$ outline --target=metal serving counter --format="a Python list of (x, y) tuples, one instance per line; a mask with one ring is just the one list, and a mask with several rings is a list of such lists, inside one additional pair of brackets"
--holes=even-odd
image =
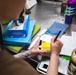
[[(41, 26), (41, 30), (45, 28), (47, 28), (51, 26), (53, 22), (54, 24), (55, 21), (59, 22), (64, 23), (65, 19), (65, 15), (62, 15), (61, 12), (61, 2), (49, 1), (42, 0), (42, 2), (37, 4), (38, 5), (36, 5), (31, 9), (31, 13), (30, 17), (31, 15), (31, 20), (36, 20), (36, 24), (39, 24)], [(72, 34), (69, 32), (72, 30), (74, 30), (75, 32), (76, 25), (69, 25), (69, 27), (66, 33), (68, 35)], [(75, 22), (76, 18), (73, 19), (73, 24), (76, 24), (76, 20)]]
[(38, 24), (42, 27), (40, 28), (43, 29), (47, 27), (47, 28), (55, 21), (59, 21), (60, 22), (61, 20), (61, 23), (63, 19), (63, 15), (62, 17), (60, 13), (61, 11), (61, 2), (57, 2), (45, 1), (41, 1), (43, 2), (39, 3), (32, 8), (31, 11), (31, 18), (32, 20), (35, 19), (37, 24)]

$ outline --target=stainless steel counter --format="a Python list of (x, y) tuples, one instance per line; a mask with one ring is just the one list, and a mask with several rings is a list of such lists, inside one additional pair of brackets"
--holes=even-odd
[[(37, 5), (34, 6), (31, 10), (31, 20), (36, 20), (36, 23), (40, 25), (41, 26), (41, 30), (45, 28), (47, 28), (51, 26), (53, 22), (54, 24), (55, 21), (59, 22), (64, 23), (65, 19), (65, 15), (62, 15), (61, 12), (61, 2), (49, 1), (42, 0), (42, 2), (37, 4)], [(76, 25), (69, 25), (69, 27), (66, 33), (67, 35), (71, 35), (71, 30), (72, 30), (76, 31), (75, 27), (76, 29)], [(73, 19), (73, 24), (76, 24), (76, 20), (75, 22), (76, 18)]]
[(41, 29), (45, 28), (49, 28), (47, 27), (51, 26), (51, 24), (55, 21), (60, 21), (58, 22), (62, 21), (61, 22), (63, 21), (63, 16), (61, 16), (60, 11), (61, 13), (61, 9), (60, 5), (61, 7), (61, 2), (57, 2), (45, 1), (41, 1), (43, 2), (39, 3), (32, 8), (31, 13), (31, 18), (32, 20), (35, 19), (37, 24), (39, 24), (41, 27)]

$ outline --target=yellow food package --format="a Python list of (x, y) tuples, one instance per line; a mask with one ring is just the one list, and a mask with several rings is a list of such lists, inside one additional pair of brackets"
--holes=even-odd
[(47, 51), (51, 50), (51, 43), (49, 42), (42, 41), (41, 48), (43, 50), (49, 50)]

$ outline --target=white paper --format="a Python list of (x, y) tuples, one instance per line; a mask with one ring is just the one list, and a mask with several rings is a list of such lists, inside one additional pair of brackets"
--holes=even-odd
[(76, 38), (76, 32), (73, 32), (72, 30), (72, 37), (75, 38)]
[[(75, 46), (76, 46), (76, 32), (72, 32), (72, 38)], [(76, 48), (76, 47), (75, 47), (75, 48)]]
[(69, 62), (68, 60), (61, 58), (59, 58), (59, 62), (58, 71), (59, 72), (63, 74), (67, 74), (67, 70)]
[(60, 54), (65, 55), (71, 56), (72, 51), (76, 48), (76, 44), (75, 46), (76, 40), (75, 42), (72, 36), (67, 36), (63, 35), (61, 38), (62, 43), (63, 41), (63, 46)]

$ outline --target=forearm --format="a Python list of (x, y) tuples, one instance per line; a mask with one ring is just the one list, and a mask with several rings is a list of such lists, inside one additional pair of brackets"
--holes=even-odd
[(51, 55), (51, 56), (49, 65), (48, 70), (46, 75), (58, 75), (58, 64), (59, 56), (58, 56), (54, 54)]
[(16, 58), (20, 58), (24, 59), (30, 55), (32, 54), (31, 50), (28, 50), (21, 53), (19, 53), (13, 56)]

